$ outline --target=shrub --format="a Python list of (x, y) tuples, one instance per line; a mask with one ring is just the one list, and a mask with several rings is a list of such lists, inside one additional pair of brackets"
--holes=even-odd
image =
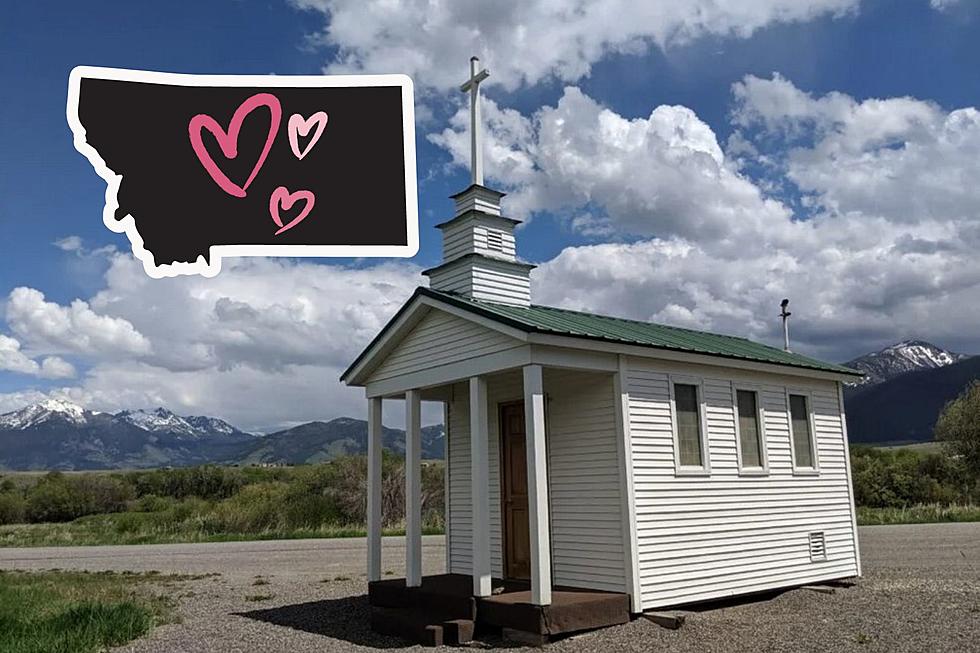
[(233, 495), (246, 484), (246, 479), (241, 471), (235, 468), (228, 468), (209, 465), (204, 466), (166, 470), (131, 472), (123, 476), (124, 480), (133, 487), (138, 498), (148, 495), (164, 496), (181, 499), (193, 496), (203, 499), (214, 500), (225, 499)]
[(86, 474), (69, 478), (69, 487), (81, 498), (83, 514), (94, 514), (118, 512), (126, 509), (134, 497), (132, 487), (118, 478), (94, 474)]
[(147, 513), (131, 512), (127, 512), (119, 515), (113, 520), (113, 529), (116, 533), (123, 534), (136, 534), (145, 532), (149, 522)]
[(287, 495), (288, 499), (282, 511), (278, 528), (282, 530), (292, 530), (315, 529), (322, 526), (337, 525), (346, 525), (352, 523), (345, 520), (340, 514), (331, 498), (323, 495), (292, 496)]
[(135, 503), (132, 509), (138, 512), (147, 513), (155, 513), (162, 512), (171, 508), (176, 505), (177, 501), (170, 497), (162, 497), (152, 494), (140, 497)]
[(343, 456), (325, 464), (318, 465), (302, 470), (298, 473), (292, 494), (306, 494), (320, 497), (324, 500), (323, 505), (330, 515), (330, 522), (342, 525), (363, 524), (366, 518), (366, 483), (367, 469), (366, 458), (362, 456)]
[(56, 522), (69, 521), (81, 515), (80, 501), (73, 494), (63, 474), (57, 472), (53, 472), (44, 477), (27, 492), (27, 519), (32, 522)]
[(958, 456), (974, 476), (980, 476), (980, 381), (974, 381), (954, 400), (946, 404), (939, 416), (934, 431), (936, 440), (944, 442), (951, 454)]
[(278, 482), (247, 485), (236, 495), (217, 504), (204, 518), (206, 522), (203, 529), (209, 532), (254, 533), (276, 529), (280, 524), (281, 514), (286, 505), (286, 484)]
[(851, 451), (853, 484), (856, 505), (874, 508), (902, 508), (919, 504), (968, 504), (976, 502), (980, 497), (977, 479), (971, 475), (962, 460), (940, 453), (922, 453), (909, 449), (879, 449), (863, 446), (854, 446)]
[(26, 502), (22, 496), (18, 493), (12, 492), (2, 492), (0, 495), (0, 525), (24, 523), (26, 515)]
[(128, 503), (133, 497), (132, 487), (117, 478), (92, 474), (86, 474), (70, 477), (58, 472), (52, 472), (43, 477), (26, 492), (27, 518), (32, 522), (57, 522), (70, 521), (85, 515), (118, 512), (126, 509)]

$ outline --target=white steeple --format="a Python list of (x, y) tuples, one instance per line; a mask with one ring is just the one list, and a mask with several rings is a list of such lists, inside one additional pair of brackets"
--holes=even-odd
[(480, 69), (478, 57), (470, 59), (470, 77), (461, 87), (461, 91), (470, 93), (471, 133), (471, 186), (451, 197), (455, 203), (455, 214), (453, 218), (436, 226), (443, 231), (443, 263), (422, 273), (430, 278), (430, 287), (435, 290), (455, 293), (475, 299), (522, 306), (530, 306), (530, 272), (535, 266), (519, 261), (516, 256), (514, 228), (521, 221), (501, 216), (500, 201), (505, 194), (483, 186), (482, 139), (480, 113), (479, 84), (489, 76), (489, 71)]

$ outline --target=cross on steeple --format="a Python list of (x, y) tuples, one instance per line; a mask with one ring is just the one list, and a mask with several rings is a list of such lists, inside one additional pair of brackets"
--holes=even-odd
[(455, 206), (455, 216), (436, 226), (442, 231), (443, 257), (441, 264), (422, 273), (429, 278), (430, 288), (475, 299), (523, 307), (530, 306), (530, 271), (534, 266), (518, 259), (514, 229), (521, 222), (502, 215), (500, 206), (504, 193), (484, 186), (482, 163), (482, 141), (480, 113), (479, 84), (489, 77), (489, 71), (481, 68), (478, 57), (471, 57), (470, 62), (470, 78), (459, 88), (470, 95), (471, 127), (472, 182), (467, 188), (451, 196)]
[(470, 78), (460, 87), (461, 91), (470, 93), (471, 130), (471, 179), (473, 184), (483, 186), (482, 145), (479, 94), (479, 84), (489, 76), (489, 71), (485, 69), (480, 70), (480, 62), (476, 56), (470, 58)]

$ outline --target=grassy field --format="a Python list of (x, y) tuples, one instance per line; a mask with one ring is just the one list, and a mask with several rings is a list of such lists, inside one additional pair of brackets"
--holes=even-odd
[(173, 621), (175, 613), (171, 602), (152, 593), (146, 586), (150, 583), (173, 583), (182, 577), (172, 576), (101, 573), (57, 572), (22, 572), (0, 571), (0, 653), (86, 653), (106, 650), (145, 635), (156, 625)]
[(929, 442), (923, 442), (881, 445), (876, 448), (888, 450), (909, 450), (921, 453), (938, 453), (942, 451), (943, 445), (939, 442), (931, 441)]
[[(274, 469), (205, 466), (185, 469), (72, 474), (6, 475), (0, 479), (0, 547), (233, 541), (238, 540), (356, 537), (364, 535), (366, 466), (363, 458), (344, 458), (328, 464)], [(404, 533), (404, 467), (399, 459), (386, 456), (383, 467), (384, 530), (391, 535)], [(443, 466), (433, 464), (423, 468), (423, 531), (429, 535), (443, 532)]]
[[(94, 515), (63, 523), (19, 524), (0, 526), (0, 547), (66, 546), (79, 545), (125, 545), (268, 540), (319, 538), (341, 538), (364, 537), (366, 532), (363, 526), (344, 527), (326, 524), (316, 527), (276, 528), (257, 530), (212, 532), (202, 520), (187, 520), (176, 524), (158, 521), (158, 515), (151, 513), (119, 513), (107, 515)], [(443, 529), (438, 526), (423, 527), (423, 535), (443, 534)], [(384, 535), (404, 535), (404, 528), (386, 528)]]
[(927, 505), (917, 505), (901, 508), (872, 508), (858, 506), (857, 511), (858, 525), (879, 525), (952, 522), (973, 522), (980, 521), (980, 506), (967, 506), (931, 504)]

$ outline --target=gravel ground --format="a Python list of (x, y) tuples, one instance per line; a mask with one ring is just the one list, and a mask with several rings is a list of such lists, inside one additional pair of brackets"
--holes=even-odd
[[(326, 577), (344, 575), (363, 578), (366, 555), (364, 539), (318, 539), (184, 544), (15, 548), (0, 548), (0, 568), (15, 569), (68, 569), (98, 571), (102, 570), (188, 574), (218, 573), (228, 580), (253, 579), (257, 576), (274, 576), (281, 579), (315, 583)], [(426, 535), (423, 539), (423, 566), (427, 573), (441, 573), (445, 560), (444, 537)], [(404, 537), (383, 538), (382, 557), (386, 571), (404, 572)]]
[[(684, 627), (676, 631), (665, 630), (644, 619), (552, 643), (547, 649), (554, 652), (628, 651), (687, 652), (800, 651), (963, 652), (980, 651), (980, 524), (929, 525), (864, 527), (860, 530), (864, 576), (855, 586), (827, 595), (802, 589), (745, 601), (709, 606), (689, 613)], [(282, 652), (296, 653), (397, 648), (418, 649), (368, 631), (363, 572), (363, 540), (311, 540), (197, 545), (163, 545), (156, 547), (87, 547), (52, 549), (0, 549), (0, 568), (75, 568), (222, 574), (184, 583), (177, 595), (183, 623), (159, 627), (149, 637), (117, 650), (138, 653), (183, 652)], [(425, 538), (424, 568), (428, 574), (442, 571), (445, 551), (441, 538)], [(399, 575), (403, 572), (403, 543), (398, 537), (385, 541), (384, 570)]]

